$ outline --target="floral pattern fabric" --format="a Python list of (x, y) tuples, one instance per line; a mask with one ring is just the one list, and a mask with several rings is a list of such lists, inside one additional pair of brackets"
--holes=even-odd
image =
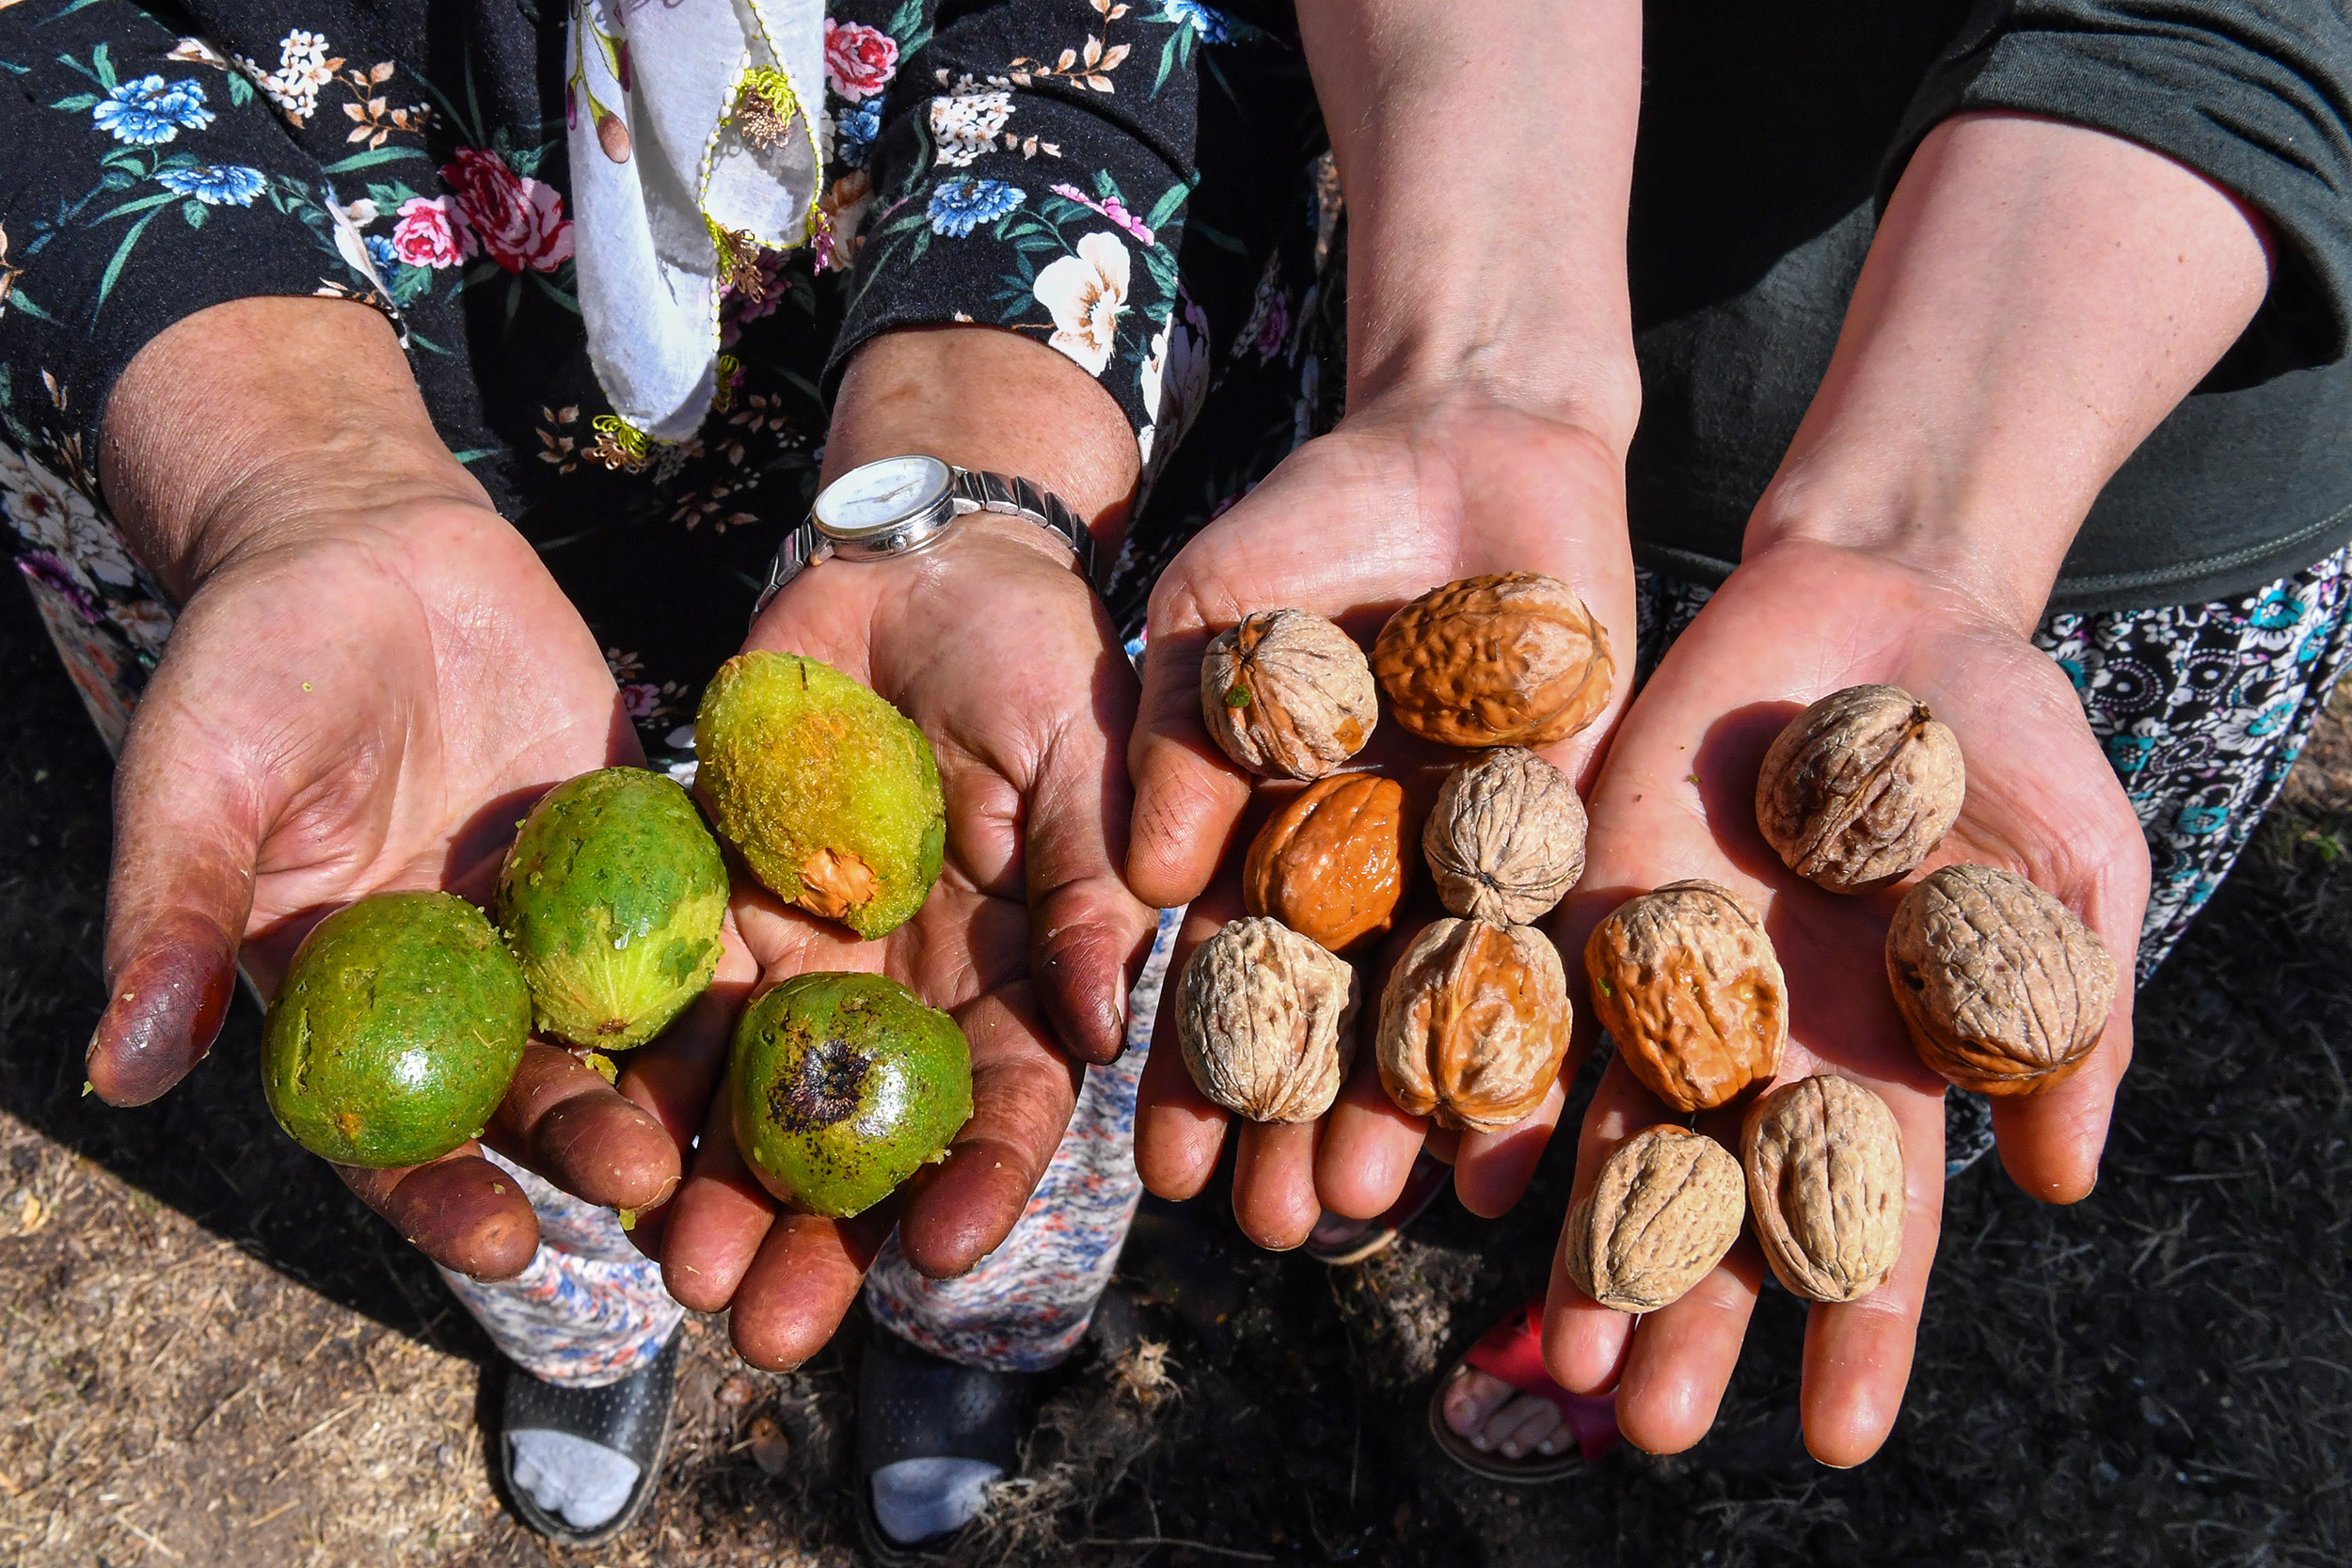
[(812, 499), (830, 378), (866, 340), (898, 326), (967, 319), (1023, 332), (1086, 367), (1127, 411), (1155, 477), (1205, 402), (1211, 341), (1242, 334), (1318, 132), (1286, 7), (1037, 0), (958, 8), (943, 29), (935, 0), (836, 0), (825, 32), (823, 235), (812, 250), (755, 258), (722, 306), (722, 389), (692, 440), (646, 450), (612, 429), (584, 351), (564, 139), (605, 133), (564, 77), (564, 7), (341, 0), (141, 6), (127, 0), (21, 0), (0, 14), (0, 476), (19, 566), (108, 740), (117, 745), (171, 626), (172, 607), (123, 549), (98, 492), (94, 444), (113, 379), (147, 341), (180, 318), (237, 296), (325, 293), (366, 301), (396, 322), (438, 434), (534, 546), (605, 646), (649, 754), (678, 751), (704, 680), (737, 646), (769, 559)]

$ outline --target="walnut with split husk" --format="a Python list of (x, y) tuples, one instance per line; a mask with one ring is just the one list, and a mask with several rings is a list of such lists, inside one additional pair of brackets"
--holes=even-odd
[(1764, 836), (1789, 868), (1833, 893), (1861, 893), (1896, 882), (1921, 864), (1957, 820), (1965, 794), (1964, 769), (1956, 736), (1914, 697), (1891, 684), (1845, 688), (1814, 703), (1787, 726), (1770, 748), (1760, 770), (1756, 798), (1756, 820)]
[(1905, 1180), (1899, 1128), (1885, 1102), (1871, 1090), (1842, 1077), (1822, 1074), (1783, 1085), (1762, 1098), (1750, 1113), (1743, 1131), (1742, 1156), (1756, 1234), (1774, 1275), (1795, 1294), (1821, 1302), (1847, 1302), (1867, 1295), (1885, 1282), (1899, 1258), (1904, 1216)]
[(1179, 1048), (1196, 1085), (1209, 1100), (1254, 1122), (1311, 1122), (1330, 1107), (1354, 1055), (1354, 1021), (1360, 994), (1357, 973), (1347, 962), (1272, 919), (1252, 917), (1230, 923), (1197, 949), (1184, 973), (1177, 1014)]
[(1632, 1314), (1656, 1310), (1678, 1299), (1708, 1274), (1737, 1242), (1745, 1214), (1744, 1182), (1740, 1162), (1711, 1138), (1670, 1123), (1643, 1130), (1618, 1148), (1602, 1167), (1592, 1190), (1571, 1208), (1564, 1228), (1561, 1258), (1576, 1286), (1602, 1306)]
[(1285, 609), (1252, 613), (1208, 642), (1201, 665), (1202, 722), (1232, 761), (1260, 775), (1312, 780), (1339, 767), (1362, 747), (1377, 722), (1377, 690), (1363, 653), (1336, 624), (1301, 610)]
[(1904, 896), (1887, 931), (1886, 964), (1895, 999), (1922, 1062), (1956, 1085), (1988, 1095), (2033, 1094), (2061, 1082), (2088, 1060), (2106, 1024), (2118, 982), (2114, 962), (2103, 942), (2056, 898), (2020, 876), (1983, 865), (1955, 863), (1933, 872)]
[(1662, 1101), (1686, 1113), (1726, 1104), (1776, 1073), (1788, 1030), (1788, 988), (1769, 937), (1756, 912), (1727, 889), (1707, 880), (1672, 883), (1623, 904), (1594, 928), (1583, 955), (1595, 1013), (1636, 1077)]
[(1384, 1087), (1400, 1109), (1432, 1117), (1443, 1127), (1490, 1132), (1513, 1125), (1537, 1107), (1555, 1079), (1570, 1039), (1571, 1014), (1562, 965), (1550, 942), (1537, 930), (1478, 920), (1447, 919), (1435, 922), (1414, 940), (1392, 972), (1384, 990), (1377, 1037), (1377, 1061)]
[(1261, 830), (1248, 851), (1243, 873), (1244, 908), (1251, 915), (1272, 917), (1335, 953), (1388, 931), (1408, 879), (1405, 791), (1396, 782), (1371, 774), (1351, 773), (1320, 779), (1292, 799)]
[(1530, 925), (1553, 909), (1582, 874), (1587, 820), (1582, 804), (1567, 775), (1523, 748), (1506, 747), (1478, 756), (1452, 771), (1441, 785), (1422, 840), (1440, 899), (1452, 913), (1509, 925)]
[(1531, 573), (1504, 573), (1468, 578), (1442, 586), (1400, 609), (1385, 625), (1375, 644), (1372, 666), (1401, 726), (1423, 739), (1462, 748), (1546, 746), (1581, 731), (1600, 715), (1610, 699), (1614, 673), (1605, 630), (1570, 586), (1557, 579)]

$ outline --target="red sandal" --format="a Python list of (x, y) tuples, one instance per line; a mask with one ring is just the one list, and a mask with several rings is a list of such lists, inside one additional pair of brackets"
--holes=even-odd
[[(1439, 1449), (1460, 1466), (1488, 1480), (1510, 1483), (1536, 1483), (1561, 1479), (1595, 1462), (1619, 1441), (1613, 1392), (1598, 1397), (1579, 1396), (1555, 1385), (1545, 1367), (1541, 1350), (1543, 1300), (1530, 1299), (1522, 1311), (1484, 1335), (1433, 1392), (1427, 1419)], [(1532, 1453), (1516, 1460), (1477, 1449), (1445, 1423), (1443, 1409), (1445, 1396), (1460, 1377), (1472, 1369), (1496, 1378), (1518, 1392), (1547, 1400), (1558, 1409), (1577, 1444), (1577, 1451), (1555, 1455)]]

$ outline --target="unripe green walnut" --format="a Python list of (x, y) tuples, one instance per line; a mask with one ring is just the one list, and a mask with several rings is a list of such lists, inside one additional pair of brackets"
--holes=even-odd
[(470, 903), (448, 894), (418, 892), (376, 895), (327, 917), (300, 944), (263, 1027), (263, 1089), (272, 1113), (288, 1134), (312, 1152), (340, 1164), (375, 1168), (403, 1167), (436, 1160), (478, 1134), (499, 1104), (521, 1058), (531, 1021), (531, 1002), (520, 967), (486, 919)]
[(621, 1051), (649, 1041), (709, 985), (720, 952), (719, 931), (729, 894), (723, 858), (687, 792), (672, 780), (642, 768), (611, 767), (577, 777), (545, 795), (523, 823), (498, 881), (493, 912), (529, 982), (538, 1029), (580, 1046)]
[(887, 1196), (923, 1164), (939, 1162), (973, 1111), (970, 1052), (961, 1029), (946, 1013), (926, 1006), (906, 989), (881, 974), (817, 973), (793, 976), (764, 994), (744, 1012), (733, 1039), (728, 1082), (736, 1143), (758, 1180), (779, 1200), (807, 1212), (841, 1219), (855, 1215)]
[(883, 937), (917, 911), (942, 869), (946, 831), (943, 792), (933, 750), (919, 729), (873, 691), (815, 658), (756, 650), (727, 660), (706, 690), (696, 723), (698, 784), (722, 834), (739, 850), (758, 879), (786, 901), (846, 925), (866, 939)]

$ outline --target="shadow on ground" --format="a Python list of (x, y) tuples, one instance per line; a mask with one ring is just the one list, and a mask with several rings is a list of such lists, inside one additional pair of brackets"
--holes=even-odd
[[(1513, 1215), (1482, 1223), (1445, 1199), (1395, 1251), (1346, 1273), (1247, 1247), (1214, 1194), (1183, 1208), (1149, 1205), (1090, 1343), (1044, 1386), (1026, 1472), (955, 1545), (958, 1562), (1206, 1568), (1233, 1561), (1530, 1568), (1592, 1564), (2337, 1564), (2352, 1560), (2352, 1329), (2343, 1307), (2352, 1132), (2352, 741), (2332, 720), (2240, 869), (2139, 1005), (2139, 1039), (2099, 1192), (2067, 1211), (2026, 1200), (1990, 1162), (1954, 1183), (1909, 1402), (1883, 1454), (1850, 1473), (1813, 1465), (1793, 1436), (1801, 1304), (1768, 1291), (1714, 1436), (1684, 1457), (1617, 1451), (1569, 1483), (1516, 1490), (1472, 1481), (1437, 1458), (1423, 1413), (1439, 1369), (1542, 1282), (1568, 1179), (1565, 1148)], [(107, 765), (20, 595), (0, 592), (0, 669), (19, 701), (21, 740), (0, 772), (0, 1307), (9, 1313), (0, 1407), (0, 1554), (47, 1563), (218, 1559), (245, 1563), (849, 1564), (847, 1424), (857, 1333), (790, 1378), (739, 1370), (718, 1322), (691, 1320), (676, 1438), (658, 1510), (606, 1549), (553, 1554), (503, 1516), (488, 1486), (475, 1388), (480, 1339), (421, 1262), (270, 1125), (258, 1090), (255, 1012), (242, 1002), (215, 1057), (156, 1107), (116, 1113), (80, 1096), (80, 1046), (97, 1013)]]

